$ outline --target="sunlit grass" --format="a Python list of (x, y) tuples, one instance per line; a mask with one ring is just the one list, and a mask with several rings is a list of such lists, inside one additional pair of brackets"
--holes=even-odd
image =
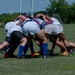
[[(68, 57), (62, 56), (60, 54), (60, 48), (56, 46), (55, 51), (54, 49), (54, 53), (58, 54), (54, 56), (49, 58), (43, 59), (45, 58), (23, 58), (25, 59), (10, 58), (4, 59), (3, 56), (4, 55), (0, 53), (0, 75), (75, 75), (75, 50), (72, 57)], [(64, 25), (64, 31), (66, 36), (69, 41), (71, 41), (75, 42), (75, 25), (71, 24), (73, 25)], [(5, 32), (3, 28), (0, 28), (0, 44), (5, 38)], [(35, 51), (39, 51), (39, 50), (38, 46), (34, 43), (34, 47)], [(27, 54), (31, 54), (30, 51), (30, 49), (27, 53)], [(49, 43), (49, 48), (51, 47), (51, 43)], [(17, 52), (18, 48), (15, 53), (17, 56)]]

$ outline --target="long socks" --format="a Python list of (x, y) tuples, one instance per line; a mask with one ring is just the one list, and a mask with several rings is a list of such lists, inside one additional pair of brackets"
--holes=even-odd
[(24, 50), (24, 46), (21, 45), (19, 46), (18, 57), (22, 57), (22, 54)]
[(47, 43), (43, 43), (42, 46), (43, 57), (44, 56), (48, 55), (47, 54), (47, 50), (48, 44)]

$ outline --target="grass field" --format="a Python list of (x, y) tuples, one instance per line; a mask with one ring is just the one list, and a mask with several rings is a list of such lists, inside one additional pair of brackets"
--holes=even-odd
[[(72, 57), (67, 56), (69, 57), (61, 56), (60, 53), (60, 48), (56, 46), (55, 51), (54, 49), (54, 53), (58, 54), (54, 56), (49, 58), (44, 58), (46, 59), (42, 58), (28, 58), (24, 59), (10, 58), (5, 59), (3, 58), (3, 54), (0, 53), (0, 75), (75, 75), (75, 50)], [(66, 36), (69, 41), (75, 42), (75, 25), (73, 24), (69, 24), (71, 25), (64, 25), (64, 31)], [(5, 38), (5, 32), (3, 28), (0, 28), (0, 43), (2, 43), (2, 42)], [(34, 47), (35, 51), (39, 51), (39, 50), (38, 46), (34, 43)], [(50, 49), (51, 46), (51, 43), (48, 44)], [(30, 50), (26, 53), (30, 54)], [(17, 51), (14, 53), (17, 54)]]

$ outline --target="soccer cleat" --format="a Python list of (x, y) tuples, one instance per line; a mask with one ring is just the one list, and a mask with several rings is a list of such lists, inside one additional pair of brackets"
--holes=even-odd
[(51, 57), (47, 54), (46, 54), (41, 57), (43, 58), (49, 58)]
[(74, 50), (74, 48), (71, 48), (70, 51), (71, 54)]
[(73, 56), (72, 52), (71, 54), (70, 52), (69, 56)]
[(40, 55), (39, 53), (31, 53), (31, 57), (36, 57)]
[(45, 56), (44, 54), (43, 58), (47, 58), (46, 54)]
[(6, 54), (4, 54), (4, 58), (8, 58), (10, 57)]
[(68, 51), (65, 51), (61, 54), (64, 56), (68, 56), (69, 55)]
[(12, 55), (4, 54), (4, 58), (16, 58), (17, 56), (13, 54)]

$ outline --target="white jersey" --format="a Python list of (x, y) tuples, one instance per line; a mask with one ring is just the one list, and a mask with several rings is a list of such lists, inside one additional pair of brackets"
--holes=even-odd
[(16, 26), (17, 23), (19, 23), (19, 20), (12, 22), (8, 22), (5, 26), (5, 31), (7, 31), (11, 28), (15, 26)]
[(53, 24), (57, 24), (62, 25), (56, 18), (51, 17), (51, 18), (53, 22)]
[(31, 19), (30, 18), (26, 18), (25, 22), (26, 21)]
[(33, 21), (35, 21), (39, 24), (42, 24), (44, 21), (41, 19), (37, 18), (33, 18)]
[(51, 35), (56, 35), (63, 32), (63, 26), (57, 25), (52, 24), (54, 25), (49, 25), (45, 26), (45, 33), (47, 33)]
[(26, 22), (23, 26), (24, 35), (28, 36), (28, 34), (32, 34), (31, 35), (41, 32), (41, 31), (38, 24), (34, 21), (30, 21)]
[(61, 23), (55, 18), (51, 18), (53, 21), (53, 23), (45, 26), (45, 33), (47, 33), (51, 35), (56, 35), (62, 32), (63, 32), (63, 27)]
[(19, 25), (15, 26), (9, 29), (6, 36), (9, 37), (10, 37), (12, 32), (15, 31), (21, 31), (19, 32), (23, 33), (23, 29), (19, 26), (17, 26)]

